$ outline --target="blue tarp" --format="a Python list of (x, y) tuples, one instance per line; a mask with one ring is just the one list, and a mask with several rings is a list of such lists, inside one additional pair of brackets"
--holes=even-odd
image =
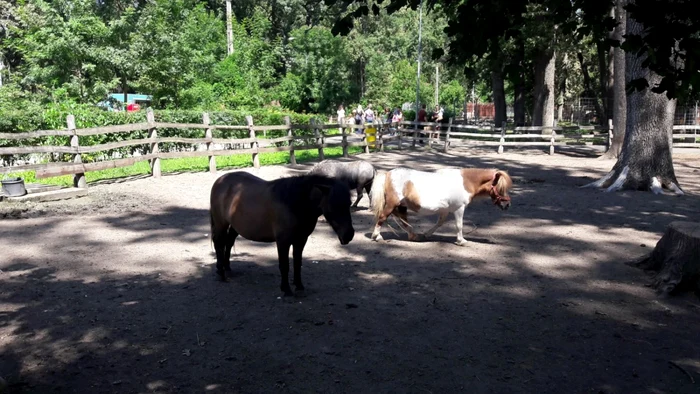
[[(136, 100), (141, 101), (152, 101), (152, 95), (136, 94), (127, 94), (127, 100), (126, 104), (130, 104), (135, 103)], [(109, 97), (119, 101), (123, 103), (124, 93), (109, 93)]]

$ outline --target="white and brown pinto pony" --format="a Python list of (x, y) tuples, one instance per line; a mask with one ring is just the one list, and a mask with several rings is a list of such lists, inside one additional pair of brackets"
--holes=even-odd
[[(463, 217), (465, 209), (474, 199), (490, 198), (494, 204), (504, 210), (509, 208), (511, 200), (508, 193), (513, 184), (510, 176), (504, 171), (493, 169), (442, 169), (435, 172), (426, 172), (403, 168), (397, 168), (375, 176), (371, 190), (371, 205), (375, 218), (375, 224), (372, 239), (378, 241), (383, 239), (380, 233), (381, 227), (391, 214), (399, 218), (399, 224), (409, 235), (409, 241), (429, 237), (444, 224), (450, 213), (454, 214), (457, 237), (456, 244), (462, 246), (466, 244), (463, 234)], [(422, 216), (439, 214), (438, 222), (424, 234), (416, 234), (408, 221), (408, 210)]]

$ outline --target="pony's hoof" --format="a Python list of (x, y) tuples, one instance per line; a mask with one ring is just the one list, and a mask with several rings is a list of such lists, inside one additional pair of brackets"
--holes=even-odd
[(427, 237), (423, 234), (418, 234), (414, 233), (409, 235), (409, 240), (419, 242), (417, 241), (422, 241), (426, 240)]
[(376, 234), (378, 235), (372, 237), (373, 240), (377, 242), (380, 242), (384, 240), (382, 236), (380, 234)]
[(301, 288), (296, 288), (294, 295), (294, 297), (298, 298), (302, 298), (306, 297), (305, 290), (303, 287)]
[(463, 239), (458, 241), (457, 241), (454, 243), (458, 246), (465, 246), (467, 245), (467, 241)]
[(227, 276), (224, 272), (217, 272), (216, 276), (219, 281), (224, 282), (228, 282), (229, 280)]
[(290, 287), (283, 287), (281, 289), (284, 294), (284, 296), (294, 296), (294, 294), (291, 289)]

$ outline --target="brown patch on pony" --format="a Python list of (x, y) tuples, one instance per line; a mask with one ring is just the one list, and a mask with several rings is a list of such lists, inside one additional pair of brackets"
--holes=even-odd
[(400, 201), (397, 193), (394, 189), (391, 179), (391, 172), (387, 172), (385, 175), (385, 179), (383, 187), (384, 189), (384, 205), (376, 212), (377, 218), (382, 223), (391, 215), (395, 208), (400, 205)]
[(420, 196), (414, 185), (412, 181), (408, 181), (404, 184), (403, 193), (404, 197), (403, 202), (409, 209), (415, 212), (419, 211), (421, 207), (420, 200)]
[(391, 172), (386, 173), (384, 189), (385, 188), (385, 208), (391, 208), (391, 210), (400, 204), (400, 201), (397, 192), (394, 190), (391, 178)]
[(512, 179), (505, 171), (493, 169), (482, 169), (466, 168), (461, 170), (463, 181), (464, 189), (471, 194), (473, 198), (480, 197), (492, 197), (492, 185), (500, 196), (508, 197), (508, 190), (512, 187)]

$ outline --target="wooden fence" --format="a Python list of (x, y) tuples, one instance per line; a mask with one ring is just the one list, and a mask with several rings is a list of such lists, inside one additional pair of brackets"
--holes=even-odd
[[(402, 122), (399, 126), (399, 149), (402, 145), (402, 135), (410, 135), (411, 146), (416, 146), (416, 140), (424, 140), (432, 146), (447, 152), (450, 147), (476, 145), (497, 147), (498, 153), (503, 153), (505, 147), (510, 146), (518, 147), (537, 146), (549, 147), (549, 153), (553, 154), (556, 146), (588, 144), (609, 146), (613, 137), (612, 123), (608, 127), (594, 126), (556, 127), (526, 126), (507, 129), (505, 122), (498, 128), (494, 126), (487, 127), (470, 125), (453, 124), (453, 118), (446, 124), (440, 124), (428, 122)], [(683, 125), (673, 126), (673, 147), (682, 148), (700, 148), (700, 125), (687, 126)]]
[[(289, 151), (291, 164), (296, 164), (295, 152), (308, 149), (318, 150), (320, 160), (324, 158), (324, 148), (342, 147), (343, 156), (348, 157), (348, 147), (362, 147), (365, 153), (369, 153), (371, 149), (382, 152), (387, 144), (403, 150), (406, 146), (415, 147), (422, 141), (429, 147), (448, 152), (450, 148), (462, 145), (495, 146), (500, 154), (508, 146), (548, 146), (550, 155), (554, 153), (555, 146), (584, 141), (607, 145), (612, 137), (611, 130), (592, 126), (576, 128), (577, 132), (563, 128), (531, 127), (518, 127), (507, 130), (505, 122), (500, 128), (453, 124), (452, 118), (447, 124), (407, 122), (396, 124), (355, 124), (323, 123), (313, 119), (309, 124), (292, 124), (288, 116), (283, 125), (255, 125), (251, 116), (246, 117), (247, 125), (211, 125), (208, 114), (203, 114), (202, 123), (176, 123), (156, 122), (153, 112), (149, 110), (146, 122), (133, 124), (77, 129), (73, 115), (68, 115), (66, 129), (13, 133), (0, 133), (0, 140), (28, 140), (41, 137), (68, 136), (70, 140), (68, 146), (39, 145), (0, 147), (0, 155), (53, 154), (66, 154), (73, 158), (69, 161), (11, 166), (0, 166), (0, 174), (29, 170), (34, 170), (38, 179), (64, 175), (74, 175), (74, 187), (86, 187), (85, 172), (129, 166), (142, 161), (149, 161), (152, 175), (157, 178), (161, 176), (160, 159), (208, 156), (209, 170), (216, 173), (216, 156), (240, 154), (251, 155), (254, 167), (260, 167), (259, 153)], [(147, 147), (144, 153), (136, 156), (83, 163), (82, 155), (139, 145)], [(126, 133), (148, 131), (147, 137), (94, 145), (80, 145), (80, 137), (119, 133)], [(700, 147), (697, 133), (700, 126), (674, 126), (674, 140), (681, 138), (684, 142), (674, 143), (674, 147)], [(202, 138), (160, 137), (157, 130), (164, 129), (201, 129)], [(178, 143), (193, 147), (206, 146), (204, 150), (165, 152), (161, 150), (159, 145), (164, 143)], [(247, 131), (248, 138), (213, 138), (214, 130), (230, 130)], [(261, 138), (259, 132), (281, 131), (284, 136), (276, 138)], [(340, 129), (340, 134), (326, 133), (330, 129)], [(294, 135), (297, 130), (308, 131), (303, 135)], [(349, 137), (360, 140), (349, 142)], [(236, 146), (245, 148), (225, 148)]]

